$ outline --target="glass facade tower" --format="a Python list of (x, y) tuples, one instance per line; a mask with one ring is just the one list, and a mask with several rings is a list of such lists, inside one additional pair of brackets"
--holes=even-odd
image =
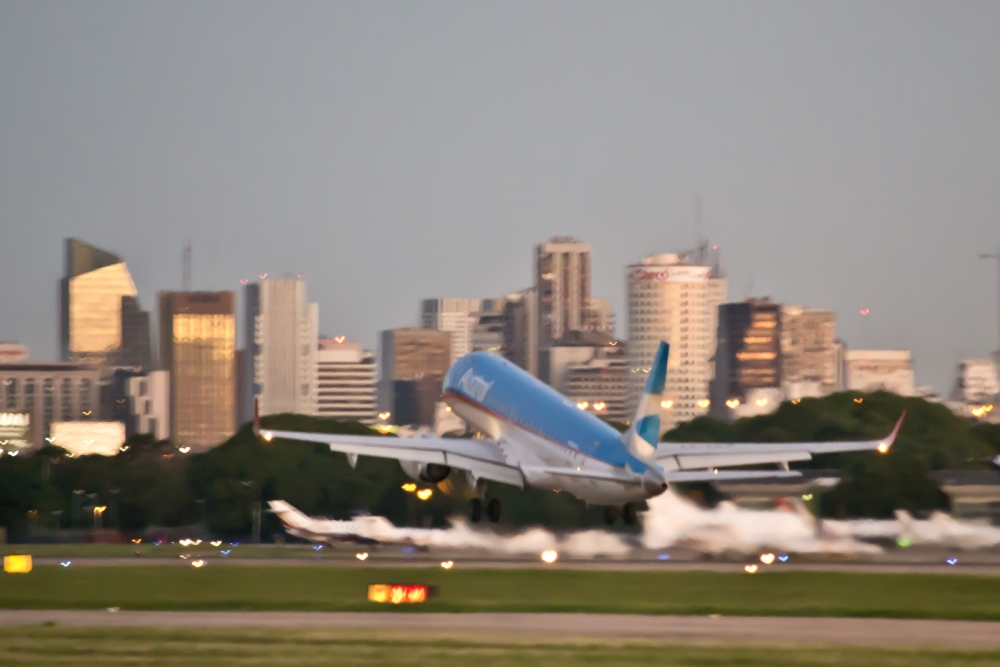
[(236, 421), (235, 299), (234, 292), (160, 292), (159, 297), (161, 366), (171, 374), (171, 434), (176, 444), (204, 449), (220, 444), (234, 433)]

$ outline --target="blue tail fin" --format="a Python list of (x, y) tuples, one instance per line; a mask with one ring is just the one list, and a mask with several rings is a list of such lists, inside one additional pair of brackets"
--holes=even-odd
[(656, 448), (659, 436), (661, 404), (666, 383), (667, 365), (669, 354), (669, 344), (661, 341), (652, 365), (648, 370), (648, 375), (643, 392), (630, 428), (621, 438), (630, 453), (637, 458), (650, 463), (655, 461)]

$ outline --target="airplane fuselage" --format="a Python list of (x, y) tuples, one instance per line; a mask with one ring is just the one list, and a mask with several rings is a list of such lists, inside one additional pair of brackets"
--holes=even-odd
[[(500, 356), (476, 352), (464, 356), (455, 362), (444, 380), (444, 399), (456, 414), (497, 442), (508, 465), (519, 467), (528, 485), (555, 491), (564, 490), (588, 502), (599, 505), (616, 505), (643, 500), (660, 494), (666, 489), (661, 470), (631, 455), (623, 444), (618, 431), (596, 417), (580, 409), (569, 399)], [(556, 469), (575, 471), (580, 475), (561, 474)], [(621, 479), (600, 479), (601, 475)]]

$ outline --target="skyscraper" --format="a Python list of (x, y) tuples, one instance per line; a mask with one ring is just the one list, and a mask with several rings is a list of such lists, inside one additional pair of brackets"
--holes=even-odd
[(247, 352), (243, 357), (244, 368), (241, 374), (244, 384), (241, 393), (247, 403), (242, 409), (243, 415), (252, 415), (254, 398), (258, 398), (261, 415), (291, 412), (302, 414), (314, 414), (316, 410), (316, 371), (318, 340), (318, 303), (307, 303), (305, 280), (290, 279), (268, 279), (245, 287)]
[(641, 263), (629, 266), (627, 273), (628, 297), (628, 355), (630, 363), (630, 411), (636, 406), (660, 340), (670, 343), (670, 356), (661, 423), (663, 428), (668, 429), (681, 422), (706, 414), (710, 405), (709, 384), (714, 372), (712, 358), (715, 352), (718, 306), (726, 300), (726, 281), (712, 266), (688, 264), (684, 255), (664, 253), (646, 257)]
[(549, 242), (537, 245), (535, 256), (536, 287), (538, 298), (538, 347), (544, 348), (554, 341), (561, 339), (568, 331), (585, 329), (586, 311), (589, 305), (591, 278), (591, 245), (580, 242), (571, 237), (553, 237)]
[(60, 300), (61, 347), (60, 354), (62, 360), (92, 365), (101, 369), (103, 377), (108, 377), (115, 366), (130, 365), (150, 366), (149, 315), (139, 309), (135, 285), (125, 263), (116, 255), (71, 238), (66, 240), (65, 275), (61, 281)]
[(231, 292), (159, 292), (160, 365), (171, 374), (170, 391), (171, 435), (175, 444), (205, 449), (221, 443), (233, 434), (236, 424), (235, 345), (235, 294)]

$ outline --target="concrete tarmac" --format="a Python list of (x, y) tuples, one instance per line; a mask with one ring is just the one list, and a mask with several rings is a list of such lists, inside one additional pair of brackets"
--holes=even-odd
[(168, 612), (49, 610), (0, 610), (0, 625), (9, 627), (53, 623), (60, 626), (191, 628), (255, 627), (277, 629), (328, 629), (410, 633), (421, 636), (482, 637), (488, 635), (520, 635), (554, 639), (636, 639), (662, 641), (704, 641), (734, 643), (823, 644), (879, 646), (1000, 649), (1000, 622), (839, 618), (659, 616), (594, 614), (448, 613), (348, 612)]

